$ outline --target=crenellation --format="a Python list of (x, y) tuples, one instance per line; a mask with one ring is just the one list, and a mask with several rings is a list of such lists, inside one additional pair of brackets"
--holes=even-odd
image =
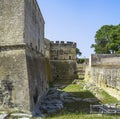
[(57, 41), (54, 43), (58, 44), (61, 42)]
[(64, 44), (64, 41), (61, 41), (61, 44)]
[(75, 42), (63, 41), (50, 41), (51, 45), (62, 46), (72, 47), (76, 47), (76, 43)]
[(74, 44), (77, 44), (72, 42), (58, 41), (52, 41), (45, 39), (45, 53), (47, 58), (49, 58), (51, 66), (52, 78), (54, 80), (58, 80), (62, 79), (64, 80), (76, 78), (78, 76), (75, 74), (76, 68), (76, 45)]
[(59, 41), (53, 42), (55, 43), (52, 42), (50, 46), (50, 50), (51, 58), (49, 59), (53, 59), (52, 60), (54, 59), (61, 60), (76, 60), (76, 45), (73, 45), (76, 43), (70, 42), (64, 42), (63, 44), (63, 41), (60, 42)]

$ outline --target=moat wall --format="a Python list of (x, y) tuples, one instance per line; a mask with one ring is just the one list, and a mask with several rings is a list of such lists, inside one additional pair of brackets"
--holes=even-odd
[(77, 78), (77, 75), (75, 71), (76, 71), (76, 61), (69, 61), (71, 60), (67, 61), (69, 60), (66, 61), (62, 60), (64, 61), (60, 60), (53, 61), (52, 59), (51, 64), (51, 68), (53, 80), (62, 80), (73, 79)]
[(1, 106), (0, 109), (4, 109), (7, 110), (14, 108), (16, 108), (24, 111), (33, 111), (36, 106), (36, 105), (40, 103), (41, 99), (46, 93), (48, 89), (47, 79), (46, 74), (46, 62), (44, 57), (43, 56), (42, 58), (40, 54), (35, 52), (28, 48), (24, 48), (26, 49), (17, 49), (6, 51), (4, 51), (0, 52), (0, 102)]
[(23, 109), (30, 110), (29, 106), (30, 104), (29, 99), (30, 101), (29, 90), (29, 86), (27, 70), (26, 54), (24, 49), (15, 49), (17, 50), (4, 51), (0, 52), (0, 86), (0, 100), (1, 108), (6, 110), (10, 108), (19, 107), (19, 109)]
[(91, 55), (89, 66), (86, 67), (86, 72), (85, 79), (89, 81), (93, 82), (98, 86), (102, 88), (108, 92), (110, 94), (118, 98), (119, 100), (120, 98), (120, 55), (115, 55), (111, 54), (107, 55), (106, 54), (102, 55), (97, 55), (97, 54), (95, 55)]
[(35, 51), (30, 50), (32, 49), (27, 48), (26, 52), (26, 56), (27, 68), (28, 74), (29, 88), (30, 104), (30, 108), (32, 109), (31, 111), (38, 105), (40, 105), (41, 100), (45, 95), (48, 90), (49, 89), (48, 84), (46, 65), (46, 59), (40, 54)]
[(19, 109), (23, 111), (25, 110), (30, 112), (31, 111), (32, 112), (37, 104), (40, 103), (42, 97), (47, 93), (48, 87), (46, 73), (46, 63), (44, 55), (44, 20), (39, 7), (36, 0), (0, 0), (0, 104), (0, 108), (4, 110)]

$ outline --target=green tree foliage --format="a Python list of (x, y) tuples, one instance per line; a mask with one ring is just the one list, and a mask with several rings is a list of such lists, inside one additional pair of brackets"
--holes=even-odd
[(77, 61), (78, 64), (83, 64), (85, 61), (85, 59), (83, 58), (78, 58)]
[(91, 48), (94, 48), (95, 53), (100, 54), (115, 54), (120, 53), (120, 25), (115, 25), (117, 26), (111, 25), (106, 25), (102, 26), (96, 33), (95, 38), (95, 44), (93, 44), (92, 43)]
[(82, 53), (81, 53), (80, 49), (76, 48), (76, 54), (77, 56), (81, 56)]
[(85, 62), (78, 57), (82, 55), (82, 52), (79, 50), (81, 49), (76, 48), (76, 57), (77, 63), (82, 63)]

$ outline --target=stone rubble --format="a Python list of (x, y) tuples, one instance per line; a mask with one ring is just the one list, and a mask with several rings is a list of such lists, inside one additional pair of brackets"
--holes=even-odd
[(84, 85), (83, 90), (88, 90), (94, 94), (95, 94), (96, 97), (99, 97), (96, 95), (99, 95), (101, 90), (103, 90), (99, 87), (98, 87), (93, 83), (89, 83), (85, 82)]
[(16, 117), (18, 119), (29, 119), (33, 116), (28, 114), (22, 113), (16, 113), (18, 112), (9, 114), (6, 113), (0, 114), (0, 119), (9, 119), (10, 118), (11, 119)]
[(63, 108), (63, 104), (61, 100), (60, 99), (60, 93), (62, 93), (55, 88), (51, 88), (48, 93), (43, 100), (40, 107), (40, 111), (44, 114), (56, 113), (54, 112), (61, 110)]
[(5, 119), (7, 115), (8, 114), (1, 114), (0, 117), (0, 119)]
[(72, 83), (72, 84), (76, 84), (79, 85), (80, 83), (79, 79), (75, 79)]

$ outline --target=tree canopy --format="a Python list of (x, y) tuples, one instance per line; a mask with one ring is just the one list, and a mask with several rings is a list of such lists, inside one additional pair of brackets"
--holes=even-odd
[(79, 50), (81, 49), (76, 48), (76, 53), (77, 57), (82, 55), (81, 51)]
[(77, 63), (83, 63), (84, 61), (79, 58), (82, 54), (82, 53), (79, 48), (76, 48), (76, 57)]
[(116, 54), (120, 53), (120, 24), (118, 25), (105, 25), (103, 26), (96, 32), (95, 37), (95, 44), (93, 44), (92, 43), (91, 48), (94, 48), (95, 53), (100, 54)]

